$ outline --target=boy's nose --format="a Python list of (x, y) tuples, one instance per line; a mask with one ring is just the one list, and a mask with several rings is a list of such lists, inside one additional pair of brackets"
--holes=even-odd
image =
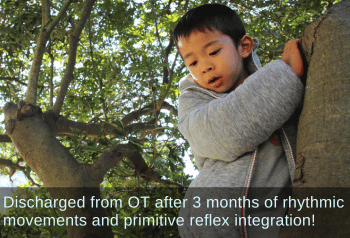
[(202, 69), (202, 73), (206, 73), (210, 71), (214, 70), (214, 66), (210, 63), (206, 63), (203, 67)]

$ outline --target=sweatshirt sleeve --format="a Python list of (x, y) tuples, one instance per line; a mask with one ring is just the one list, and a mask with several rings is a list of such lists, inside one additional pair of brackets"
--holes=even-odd
[(268, 139), (272, 133), (282, 126), (289, 118), (297, 107), (301, 105), (304, 89), (303, 85), (298, 77), (287, 64), (280, 60), (276, 60), (269, 63), (250, 76), (238, 87), (224, 98), (214, 99), (210, 96), (202, 92), (194, 90), (188, 90), (181, 94), (179, 101), (179, 130), (189, 142), (194, 154), (201, 157), (226, 161), (233, 161), (243, 154), (253, 150), (260, 144)]

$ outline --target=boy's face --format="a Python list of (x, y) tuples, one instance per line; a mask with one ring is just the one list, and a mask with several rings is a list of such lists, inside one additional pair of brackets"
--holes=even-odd
[(195, 31), (191, 33), (188, 37), (181, 37), (178, 42), (178, 48), (187, 66), (196, 80), (198, 84), (205, 88), (221, 93), (227, 92), (231, 91), (244, 81), (247, 75), (243, 65), (243, 59), (242, 52), (242, 48), (240, 45), (237, 50), (231, 38), (217, 30), (212, 31), (206, 30), (205, 32)]

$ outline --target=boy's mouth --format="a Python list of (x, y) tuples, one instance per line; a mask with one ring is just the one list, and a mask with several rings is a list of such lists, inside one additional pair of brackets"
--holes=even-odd
[(215, 87), (216, 87), (220, 86), (221, 82), (221, 77), (214, 77), (210, 78), (210, 79), (208, 83)]

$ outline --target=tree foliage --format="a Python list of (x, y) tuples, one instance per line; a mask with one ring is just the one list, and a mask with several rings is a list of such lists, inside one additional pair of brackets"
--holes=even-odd
[[(246, 30), (251, 36), (259, 38), (261, 47), (258, 52), (263, 64), (280, 57), (287, 40), (299, 37), (306, 24), (323, 15), (338, 0), (326, 1), (315, 0), (221, 1), (122, 1), (118, 0), (94, 1), (69, 1), (0, 0), (0, 7), (0, 84), (1, 106), (8, 102), (28, 101), (40, 107), (45, 116), (55, 120), (46, 120), (54, 134), (79, 163), (92, 164), (113, 148), (120, 146), (130, 152), (135, 151), (141, 156), (134, 160), (127, 156), (119, 163), (112, 166), (104, 176), (101, 187), (123, 188), (127, 187), (138, 188), (147, 187), (149, 182), (161, 183), (165, 186), (188, 186), (192, 178), (184, 173), (184, 156), (189, 146), (177, 129), (177, 114), (178, 82), (187, 73), (186, 69), (177, 52), (172, 39), (172, 31), (180, 17), (189, 9), (204, 3), (221, 3), (229, 6), (237, 11), (245, 23)], [(16, 170), (22, 171), (30, 179), (27, 185), (43, 186), (41, 180), (26, 162), (26, 158), (20, 154), (7, 135), (3, 123), (0, 129), (0, 174), (12, 176)], [(89, 3), (94, 4), (91, 12), (85, 11)], [(42, 49), (42, 58), (36, 58)], [(47, 41), (40, 41), (46, 37)]]

